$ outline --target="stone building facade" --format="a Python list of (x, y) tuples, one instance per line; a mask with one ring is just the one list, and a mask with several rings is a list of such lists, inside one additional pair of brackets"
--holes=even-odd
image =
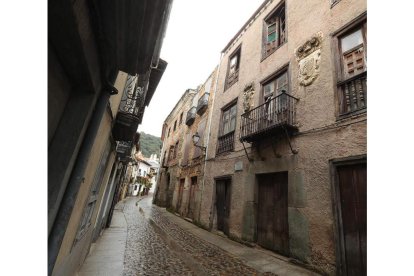
[[(205, 150), (208, 138), (207, 134), (210, 127), (212, 106), (214, 101), (217, 72), (217, 67), (206, 80), (206, 81), (195, 90), (187, 90), (165, 121), (164, 123), (162, 139), (163, 143), (158, 185), (156, 191), (155, 201), (158, 205), (167, 207), (184, 217), (194, 221), (199, 221), (200, 210), (200, 206), (204, 182), (203, 181), (203, 175), (205, 163)], [(193, 135), (198, 135), (199, 139), (197, 143), (198, 147), (193, 145)]]
[[(206, 155), (197, 180), (203, 183), (195, 200), (200, 212), (197, 221), (203, 228), (222, 232), (231, 238), (240, 241), (254, 243), (288, 257), (329, 275), (366, 275), (366, 160), (367, 148), (366, 135), (367, 121), (366, 58), (367, 54), (366, 27), (366, 0), (319, 1), (279, 0), (266, 0), (223, 49), (218, 71), (218, 78), (212, 114)], [(171, 177), (175, 183), (173, 208), (180, 192), (177, 188), (181, 174), (177, 169)], [(191, 184), (185, 179), (184, 189)]]

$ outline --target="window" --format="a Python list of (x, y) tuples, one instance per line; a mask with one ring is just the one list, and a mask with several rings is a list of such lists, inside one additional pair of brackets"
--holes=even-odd
[(182, 123), (183, 115), (183, 111), (180, 115), (179, 124), (180, 126)]
[(273, 97), (280, 95), (284, 90), (287, 94), (289, 92), (288, 85), (288, 78), (287, 71), (286, 71), (284, 72), (273, 79), (269, 81), (263, 85), (263, 102), (267, 102), (269, 100)]
[(168, 133), (167, 137), (171, 136), (170, 135), (170, 128), (168, 129)]
[(217, 148), (217, 154), (233, 150), (234, 146), (234, 135), (236, 124), (237, 103), (233, 103), (232, 105), (224, 109), (222, 115), (218, 141)]
[(174, 146), (170, 146), (168, 160), (172, 160), (173, 159), (174, 151)]
[(176, 159), (178, 150), (178, 146), (179, 142), (177, 141), (174, 148), (174, 154), (173, 159)]
[(175, 120), (174, 125), (173, 131), (176, 131), (177, 120), (176, 122)]
[(265, 58), (274, 52), (281, 45), (286, 42), (286, 32), (285, 9), (285, 3), (280, 4), (273, 13), (265, 19), (264, 25), (263, 58)]
[(338, 80), (337, 84), (339, 117), (352, 114), (356, 112), (365, 112), (367, 104), (367, 88), (366, 84), (367, 76), (367, 56), (366, 25), (366, 17), (361, 17), (361, 19), (336, 35), (335, 40), (337, 42), (338, 72)]
[(239, 48), (229, 57), (229, 61), (227, 78), (226, 85), (226, 89), (228, 88), (238, 81), (238, 76), (240, 61), (241, 52), (241, 48), (239, 45)]

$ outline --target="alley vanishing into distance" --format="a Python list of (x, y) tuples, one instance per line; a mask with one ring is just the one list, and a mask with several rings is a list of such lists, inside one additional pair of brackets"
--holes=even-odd
[(129, 197), (117, 204), (111, 226), (93, 247), (80, 270), (78, 276), (99, 275), (318, 275), (301, 267), (288, 263), (287, 259), (265, 250), (248, 247), (202, 229), (168, 212), (163, 208), (152, 205), (152, 196), (142, 197)]

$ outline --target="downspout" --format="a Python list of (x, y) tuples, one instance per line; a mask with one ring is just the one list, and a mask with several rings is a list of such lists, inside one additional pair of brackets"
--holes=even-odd
[(61, 203), (53, 225), (48, 238), (48, 275), (52, 274), (59, 251), (72, 213), (79, 190), (84, 180), (84, 175), (99, 127), (107, 106), (109, 99), (109, 95), (108, 91), (102, 91), (95, 106), (95, 110), (92, 115), (92, 117), (87, 129), (73, 169)]
[(217, 88), (220, 71), (222, 59), (223, 57), (223, 53), (221, 53), (221, 55), (218, 69), (217, 70), (215, 85), (214, 90), (214, 96), (213, 96), (211, 108), (208, 121), (208, 130), (206, 150), (206, 154), (204, 160), (203, 173), (202, 186), (200, 200), (199, 207), (198, 222), (200, 222), (201, 212), (201, 205), (203, 197), (204, 188), (205, 182), (205, 170), (208, 158), (209, 141), (211, 132), (211, 121), (213, 112), (215, 97), (217, 93)]

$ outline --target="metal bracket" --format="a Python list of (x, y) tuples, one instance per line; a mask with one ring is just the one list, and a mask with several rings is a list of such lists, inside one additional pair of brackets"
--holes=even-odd
[(242, 144), (246, 155), (248, 160), (251, 162), (255, 160), (253, 159), (251, 159), (248, 154), (243, 141), (242, 140)]
[(285, 127), (282, 125), (283, 130), (284, 129), (288, 143), (292, 153), (295, 154), (299, 153), (298, 152), (298, 150), (292, 148), (292, 147), (289, 135)]

